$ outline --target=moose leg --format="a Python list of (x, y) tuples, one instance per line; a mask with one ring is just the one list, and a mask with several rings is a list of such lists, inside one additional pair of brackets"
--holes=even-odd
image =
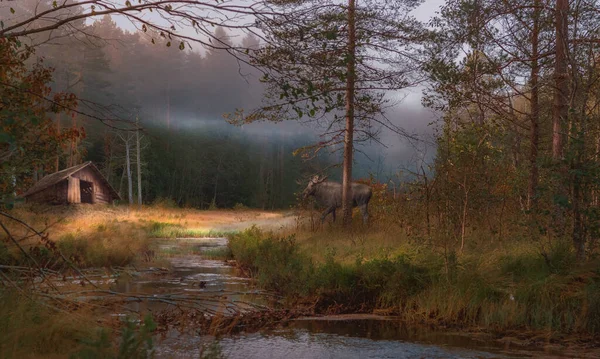
[(325, 219), (328, 214), (333, 212), (334, 219), (335, 221), (335, 206), (330, 206), (332, 207), (329, 207), (322, 213), (321, 218), (321, 222), (324, 223)]
[(368, 212), (368, 208), (367, 205), (361, 205), (360, 208), (363, 218), (363, 223), (366, 224), (368, 223), (369, 216)]
[(332, 212), (330, 213), (332, 213), (333, 221), (334, 223), (336, 220), (336, 208), (334, 207)]

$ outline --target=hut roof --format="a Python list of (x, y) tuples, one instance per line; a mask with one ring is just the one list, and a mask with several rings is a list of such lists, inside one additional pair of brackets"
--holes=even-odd
[(22, 193), (21, 197), (26, 197), (46, 189), (66, 179), (70, 176), (79, 171), (89, 166), (93, 171), (97, 173), (102, 182), (109, 190), (114, 199), (121, 199), (119, 195), (112, 187), (95, 165), (90, 161), (74, 166), (51, 174), (44, 177), (39, 181), (31, 188), (23, 194)]

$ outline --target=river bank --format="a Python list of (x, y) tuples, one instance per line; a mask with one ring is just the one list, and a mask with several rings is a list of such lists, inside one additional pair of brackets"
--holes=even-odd
[[(588, 266), (577, 266), (566, 247), (556, 246), (543, 258), (532, 245), (504, 243), (503, 247), (474, 246), (461, 254), (447, 253), (428, 244), (408, 239), (395, 228), (387, 229), (380, 224), (365, 228), (358, 226), (349, 231), (330, 225), (308, 229), (309, 220), (286, 213), (251, 211), (203, 211), (155, 208), (132, 210), (121, 208), (93, 209), (83, 206), (49, 212), (14, 211), (38, 228), (51, 224), (47, 231), (56, 242), (56, 246), (94, 273), (92, 280), (110, 291), (105, 298), (120, 299), (111, 316), (101, 319), (93, 309), (78, 304), (67, 317), (33, 300), (36, 315), (31, 316), (30, 306), (23, 306), (18, 321), (10, 310), (0, 314), (0, 324), (7, 335), (0, 347), (3, 357), (23, 357), (26, 352), (53, 354), (61, 357), (89, 348), (89, 343), (115, 351), (124, 335), (132, 336), (141, 344), (149, 336), (144, 330), (144, 314), (152, 311), (154, 323), (148, 323), (148, 329), (182, 321), (181, 315), (164, 315), (165, 308), (177, 308), (176, 303), (195, 303), (189, 309), (196, 313), (223, 313), (224, 304), (231, 304), (230, 319), (204, 322), (214, 334), (237, 333), (231, 340), (224, 338), (223, 350), (232, 358), (241, 355), (237, 348), (255, 343), (287, 343), (289, 351), (300, 350), (316, 340), (327, 338), (322, 349), (326, 350), (328, 341), (347, 343), (347, 351), (337, 354), (349, 356), (360, 344), (375, 349), (360, 355), (378, 354), (376, 341), (384, 340), (394, 351), (399, 340), (419, 343), (416, 354), (432, 349), (427, 345), (461, 347), (461, 340), (439, 338), (466, 337), (474, 341), (465, 347), (475, 353), (460, 352), (456, 357), (492, 351), (501, 357), (520, 356), (593, 357), (599, 353), (595, 318), (598, 268), (591, 260)], [(396, 333), (401, 327), (410, 328), (411, 335), (372, 336), (359, 329), (372, 322), (385, 322), (389, 324), (369, 324), (371, 329), (390, 326), (382, 332)], [(69, 290), (98, 292), (74, 273)], [(36, 335), (43, 332), (62, 345), (49, 345)], [(18, 251), (3, 251), (4, 259), (19, 261)], [(51, 264), (51, 253), (31, 251), (37, 259), (44, 258)], [(243, 311), (259, 313), (243, 322), (236, 318)], [(32, 321), (41, 316), (47, 324), (42, 332)], [(3, 303), (24, 302), (11, 294), (2, 298)], [(22, 243), (36, 249), (40, 243), (30, 238)], [(134, 328), (122, 323), (134, 312)], [(6, 345), (16, 341), (25, 344), (18, 350)], [(169, 342), (154, 341), (157, 350)], [(452, 357), (447, 352), (441, 351), (438, 357)], [(257, 358), (265, 352), (255, 346)], [(230, 237), (201, 239), (217, 235)], [(61, 266), (53, 265), (56, 272), (62, 271)], [(215, 341), (204, 337), (203, 344)], [(342, 339), (349, 336), (358, 341)]]
[[(229, 246), (241, 269), (256, 279), (261, 287), (277, 291), (289, 299), (289, 306), (301, 307), (308, 305), (317, 313), (323, 315), (365, 313), (399, 316), (403, 322), (429, 326), (442, 330), (482, 333), (504, 343), (514, 342), (525, 346), (552, 347), (597, 348), (600, 319), (600, 274), (597, 260), (578, 266), (568, 245), (556, 244), (545, 257), (539, 254), (533, 245), (505, 245), (503, 249), (480, 246), (473, 252), (449, 257), (426, 245), (405, 242), (385, 248), (391, 241), (378, 241), (386, 234), (368, 229), (345, 233), (332, 227), (316, 231), (283, 235), (265, 232), (255, 228), (231, 237)], [(395, 233), (387, 233), (392, 239)]]

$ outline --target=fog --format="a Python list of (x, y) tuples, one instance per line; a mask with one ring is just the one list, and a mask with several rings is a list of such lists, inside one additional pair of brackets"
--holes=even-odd
[[(69, 91), (99, 106), (121, 106), (123, 117), (132, 120), (136, 111), (139, 115), (143, 126), (159, 127), (168, 130), (199, 132), (212, 128), (239, 133), (251, 140), (262, 141), (302, 138), (318, 141), (322, 129), (309, 121), (300, 122), (283, 119), (276, 123), (259, 122), (245, 125), (241, 128), (234, 128), (224, 120), (223, 115), (241, 108), (247, 111), (261, 106), (264, 89), (258, 80), (259, 73), (223, 52), (213, 50), (187, 49), (181, 52), (176, 46), (166, 47), (164, 39), (151, 43), (152, 34), (133, 32), (130, 23), (118, 17), (105, 17), (79, 26), (88, 26), (88, 31), (104, 41), (83, 41), (75, 36), (64, 37), (37, 48), (36, 55), (55, 68), (54, 91)], [(416, 88), (403, 92), (388, 94), (395, 105), (384, 114), (389, 121), (411, 135), (410, 139), (386, 129), (381, 130), (377, 139), (358, 145), (354, 175), (360, 177), (372, 174), (389, 177), (403, 168), (414, 166), (417, 160), (430, 159), (435, 151), (431, 141), (436, 115), (420, 105), (420, 89)], [(217, 28), (215, 35), (227, 42), (243, 42), (257, 45), (258, 39), (238, 33), (233, 33)], [(442, 0), (428, 0), (414, 12), (416, 16), (424, 21), (431, 17), (441, 4)], [(328, 156), (341, 162), (340, 152), (332, 149)], [(91, 139), (103, 131), (95, 129), (89, 132)], [(80, 121), (94, 122), (83, 117)]]

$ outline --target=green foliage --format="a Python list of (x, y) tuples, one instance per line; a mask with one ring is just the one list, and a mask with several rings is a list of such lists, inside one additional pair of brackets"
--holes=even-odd
[(210, 344), (202, 346), (202, 350), (200, 355), (200, 359), (226, 359), (226, 357), (223, 353), (219, 342), (215, 340), (214, 342), (213, 340)]
[(88, 327), (89, 323), (82, 323), (80, 316), (55, 310), (23, 288), (19, 291), (14, 291), (4, 287), (0, 292), (0, 344), (0, 358), (16, 358), (65, 357), (72, 353), (79, 348), (79, 342), (94, 337), (94, 332)]
[[(9, 204), (14, 201), (13, 194), (23, 192), (30, 186), (34, 171), (50, 171), (51, 163), (61, 146), (68, 142), (84, 137), (85, 133), (81, 129), (75, 128), (64, 130), (57, 130), (50, 117), (50, 113), (60, 113), (75, 106), (76, 100), (74, 95), (63, 93), (52, 93), (50, 85), (52, 78), (52, 70), (40, 62), (28, 67), (27, 62), (34, 51), (13, 39), (0, 38), (0, 97), (2, 101), (0, 108), (0, 203)], [(43, 100), (49, 97), (53, 97), (52, 101)]]
[(229, 246), (233, 255), (242, 267), (254, 274), (260, 284), (266, 288), (288, 294), (297, 293), (308, 294), (314, 289), (310, 283), (314, 270), (312, 263), (307, 256), (300, 253), (293, 237), (281, 238), (263, 237), (262, 232), (255, 226), (243, 232), (230, 236)]
[(547, 277), (552, 274), (559, 274), (564, 275), (570, 273), (575, 267), (576, 263), (575, 256), (569, 243), (562, 241), (556, 244), (550, 249), (549, 253), (524, 253), (517, 256), (505, 256), (500, 259), (502, 273), (511, 276), (514, 281), (520, 281), (526, 278), (533, 278), (542, 279)]
[(277, 238), (263, 233), (255, 227), (230, 238), (229, 245), (234, 257), (242, 267), (250, 271), (265, 288), (278, 291), (288, 295), (318, 295), (333, 301), (356, 307), (365, 304), (371, 307), (400, 306), (407, 298), (420, 292), (432, 281), (433, 274), (425, 268), (413, 265), (404, 255), (391, 260), (387, 259), (374, 260), (347, 265), (336, 263), (331, 254), (323, 265), (315, 265), (309, 257), (300, 251), (293, 237)]
[(106, 329), (100, 329), (96, 339), (82, 341), (83, 348), (71, 356), (72, 359), (145, 359), (154, 357), (154, 351), (153, 334), (157, 327), (151, 315), (147, 314), (139, 325), (136, 321), (129, 318), (125, 321), (122, 332), (118, 348), (115, 348)]
[(230, 247), (235, 259), (258, 280), (261, 286), (281, 293), (290, 298), (306, 296), (319, 298), (320, 308), (326, 311), (332, 306), (343, 312), (370, 311), (378, 308), (387, 309), (417, 320), (437, 320), (470, 326), (483, 326), (502, 329), (527, 328), (547, 331), (597, 333), (600, 328), (595, 320), (599, 317), (600, 272), (578, 268), (572, 249), (567, 243), (554, 245), (544, 256), (537, 252), (513, 253), (501, 256), (487, 255), (460, 257), (451, 254), (446, 260), (433, 252), (420, 254), (416, 257), (406, 254), (344, 264), (336, 261), (334, 252), (330, 251), (322, 264), (316, 263), (299, 248), (293, 237), (279, 238), (252, 228), (230, 238)]
[(108, 329), (100, 328), (96, 338), (92, 339), (85, 338), (81, 341), (82, 349), (70, 356), (70, 359), (111, 359), (115, 358), (114, 351), (114, 347), (111, 341)]
[(145, 317), (143, 322), (138, 329), (134, 321), (127, 321), (122, 336), (119, 351), (119, 358), (123, 358), (144, 359), (153, 356), (153, 341), (152, 336), (157, 327), (149, 313)]

